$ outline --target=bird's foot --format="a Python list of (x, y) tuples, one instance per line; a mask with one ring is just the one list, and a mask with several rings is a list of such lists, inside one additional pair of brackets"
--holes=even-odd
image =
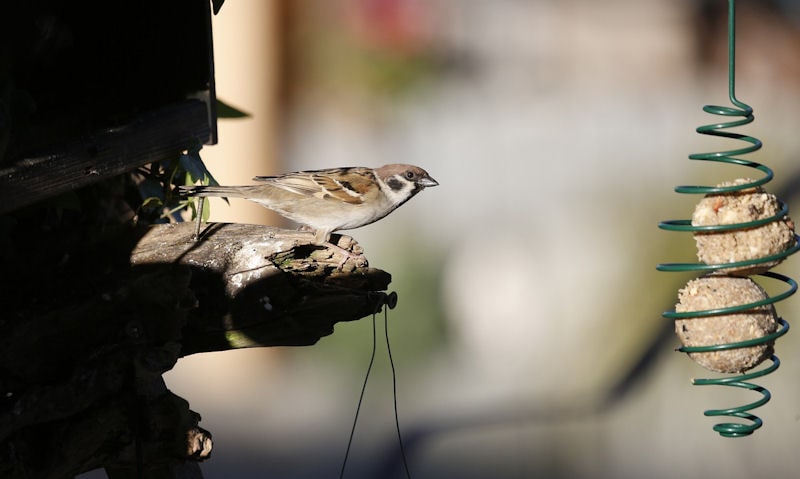
[(363, 250), (353, 238), (343, 235), (339, 235), (336, 237), (332, 237), (330, 241), (324, 243), (325, 246), (337, 252), (341, 257), (341, 259), (337, 265), (337, 271), (343, 271), (345, 264), (348, 260), (353, 260), (356, 267), (367, 266), (368, 264), (367, 258), (363, 255)]

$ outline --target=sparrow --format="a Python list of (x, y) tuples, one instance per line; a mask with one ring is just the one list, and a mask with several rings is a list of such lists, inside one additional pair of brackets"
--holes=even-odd
[[(243, 198), (258, 203), (288, 219), (312, 229), (315, 233), (314, 244), (329, 246), (339, 250), (343, 249), (329, 242), (333, 231), (355, 229), (380, 220), (402, 205), (422, 190), (440, 184), (423, 169), (415, 166), (402, 164), (390, 164), (375, 169), (366, 167), (347, 167), (296, 172), (275, 176), (258, 176), (252, 179), (260, 184), (241, 186), (182, 186), (178, 189), (183, 196), (207, 197), (211, 196)], [(347, 251), (347, 256), (354, 256)]]

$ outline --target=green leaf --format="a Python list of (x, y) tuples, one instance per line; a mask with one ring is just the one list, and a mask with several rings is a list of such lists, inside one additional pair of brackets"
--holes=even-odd
[(205, 178), (210, 174), (206, 168), (199, 154), (199, 151), (190, 150), (181, 154), (179, 159), (180, 165), (187, 173), (189, 179), (191, 180), (186, 184), (192, 184), (197, 181), (205, 181)]
[(201, 218), (203, 222), (208, 222), (208, 221), (210, 214), (210, 202), (208, 198), (202, 198), (203, 203), (202, 214), (202, 218)]
[(154, 197), (146, 197), (142, 203), (141, 208), (147, 210), (153, 210), (158, 209), (163, 207), (164, 203), (160, 198)]
[(209, 171), (204, 179), (204, 183), (205, 185), (214, 186), (220, 186), (216, 179), (212, 176), (210, 172)]
[(212, 3), (213, 11), (214, 15), (218, 14), (224, 2), (224, 0), (212, 0), (211, 3)]
[(143, 199), (156, 198), (162, 200), (164, 199), (164, 193), (162, 183), (153, 178), (145, 178), (139, 185), (138, 187), (140, 195)]
[(230, 118), (234, 119), (239, 118), (250, 118), (252, 115), (228, 104), (217, 98), (216, 102), (217, 118)]

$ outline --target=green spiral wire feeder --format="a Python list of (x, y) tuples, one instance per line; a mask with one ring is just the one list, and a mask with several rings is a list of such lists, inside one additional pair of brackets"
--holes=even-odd
[[(766, 184), (773, 179), (773, 171), (764, 165), (736, 157), (758, 151), (762, 146), (761, 141), (753, 137), (725, 130), (749, 124), (754, 120), (753, 109), (735, 97), (735, 0), (729, 0), (728, 19), (728, 76), (729, 98), (732, 106), (704, 106), (703, 111), (729, 120), (698, 127), (696, 131), (700, 134), (742, 141), (748, 145), (737, 149), (688, 155), (690, 160), (712, 161), (749, 167), (761, 172), (761, 178), (745, 183), (723, 186), (679, 186), (675, 188), (676, 193), (697, 194), (721, 194), (753, 188)], [(772, 397), (768, 390), (749, 381), (774, 372), (780, 365), (780, 361), (774, 353), (768, 357), (770, 365), (758, 370), (734, 376), (706, 379), (696, 379), (691, 382), (696, 385), (716, 385), (736, 387), (759, 393), (763, 396), (759, 400), (741, 406), (724, 409), (711, 409), (704, 412), (706, 416), (725, 416), (747, 422), (722, 422), (712, 428), (723, 437), (740, 437), (749, 435), (762, 426), (762, 420), (749, 412), (767, 403)], [(683, 312), (669, 311), (663, 313), (663, 317), (674, 320), (701, 318), (716, 316), (749, 310), (781, 301), (795, 293), (798, 285), (793, 279), (767, 270), (756, 275), (785, 283), (787, 288), (784, 292), (766, 299), (741, 305), (698, 311)], [(776, 254), (750, 260), (717, 264), (695, 263), (664, 263), (657, 266), (657, 270), (672, 272), (697, 272), (708, 274), (724, 269), (778, 262), (800, 249), (800, 238), (794, 233), (794, 246)], [(754, 221), (731, 224), (693, 226), (691, 220), (672, 220), (659, 223), (659, 228), (670, 231), (693, 232), (715, 232), (741, 230), (757, 227), (787, 217), (788, 206), (779, 200), (780, 210), (774, 215)], [(749, 340), (708, 346), (683, 346), (677, 350), (686, 353), (703, 353), (749, 347), (773, 342), (788, 332), (789, 324), (781, 318), (777, 318), (778, 329), (773, 334)]]

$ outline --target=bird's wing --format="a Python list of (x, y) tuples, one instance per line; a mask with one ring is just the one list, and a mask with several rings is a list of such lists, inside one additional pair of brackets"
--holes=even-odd
[(301, 195), (314, 195), (319, 192), (320, 188), (318, 184), (307, 174), (303, 172), (299, 172), (278, 176), (256, 176), (253, 180), (267, 183), (284, 190)]
[(270, 176), (254, 177), (255, 181), (267, 182), (281, 189), (300, 195), (314, 196), (321, 199), (336, 200), (350, 204), (362, 204), (365, 196), (371, 187), (377, 188), (374, 175), (370, 169), (364, 168), (337, 168), (333, 169), (300, 172), (277, 176)]

